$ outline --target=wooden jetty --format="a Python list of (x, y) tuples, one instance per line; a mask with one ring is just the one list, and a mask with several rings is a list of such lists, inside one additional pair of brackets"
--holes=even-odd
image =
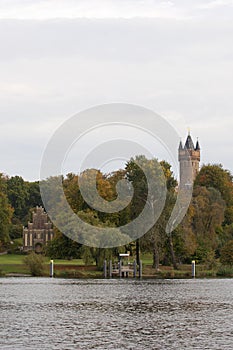
[(136, 277), (138, 271), (138, 275), (141, 279), (142, 275), (142, 265), (141, 261), (138, 267), (135, 259), (133, 263), (130, 263), (129, 258), (130, 254), (128, 253), (122, 253), (124, 254), (119, 254), (119, 259), (117, 263), (112, 264), (112, 261), (109, 261), (109, 264), (105, 259), (104, 264), (104, 278), (111, 277), (109, 278), (116, 277), (122, 278), (127, 277)]

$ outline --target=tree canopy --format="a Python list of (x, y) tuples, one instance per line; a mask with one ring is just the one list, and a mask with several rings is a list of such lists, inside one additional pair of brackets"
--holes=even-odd
[[(146, 234), (136, 241), (136, 250), (139, 255), (139, 250), (153, 254), (153, 266), (158, 269), (160, 263), (176, 265), (180, 263), (189, 262), (193, 259), (204, 262), (211, 258), (224, 260), (224, 255), (230, 254), (233, 237), (233, 185), (231, 173), (218, 164), (212, 164), (203, 165), (195, 181), (190, 205), (182, 222), (169, 236), (166, 232), (165, 228), (177, 199), (177, 182), (172, 172), (170, 164), (156, 159), (148, 159), (142, 155), (131, 159), (127, 162), (125, 168), (104, 175), (100, 170), (88, 169), (80, 174), (68, 174), (62, 178), (63, 189), (68, 203), (75, 213), (85, 222), (97, 228), (105, 228), (100, 239), (114, 242), (113, 238), (106, 228), (115, 228), (120, 251), (132, 249), (130, 243), (122, 247), (121, 243), (127, 235), (135, 241), (134, 232), (128, 232), (122, 228), (135, 219), (147, 208), (149, 215), (147, 219), (152, 223), (147, 231), (141, 222), (142, 227), (136, 227)], [(7, 245), (9, 241), (22, 237), (22, 229), (29, 219), (32, 211), (37, 205), (43, 205), (38, 182), (29, 182), (18, 176), (8, 177), (0, 174), (0, 243), (2, 247)], [(55, 227), (56, 234), (54, 240), (47, 246), (47, 253), (54, 257), (78, 257), (85, 256), (86, 261), (93, 259), (99, 264), (105, 256), (118, 253), (116, 249), (101, 249), (86, 247), (66, 237)], [(52, 209), (56, 204), (60, 202), (60, 213), (56, 219), (66, 225), (70, 231), (75, 233), (74, 223), (67, 219), (58, 193), (48, 198), (49, 205)], [(95, 200), (92, 207), (83, 197), (79, 184), (95, 189), (91, 194)], [(121, 210), (115, 211), (102, 210), (95, 201), (99, 197), (103, 202), (106, 208), (111, 207), (116, 200)], [(126, 199), (119, 196), (119, 184), (123, 180), (127, 180), (126, 186), (128, 186)], [(48, 185), (57, 186), (58, 177), (48, 179), (45, 183), (45, 196), (48, 195), (46, 189)], [(133, 197), (127, 202), (129, 194)]]

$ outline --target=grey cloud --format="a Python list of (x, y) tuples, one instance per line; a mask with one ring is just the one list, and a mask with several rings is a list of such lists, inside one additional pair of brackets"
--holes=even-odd
[[(231, 138), (227, 137), (230, 128), (229, 123), (233, 113), (232, 91), (233, 85), (233, 49), (232, 45), (233, 29), (233, 22), (208, 17), (203, 19), (197, 18), (185, 21), (171, 19), (91, 20), (80, 19), (72, 20), (29, 21), (5, 20), (0, 21), (0, 41), (1, 45), (0, 66), (1, 81), (0, 86), (0, 109), (1, 129), (0, 146), (3, 151), (0, 159), (1, 171), (12, 174), (21, 172), (27, 178), (37, 178), (41, 155), (46, 144), (53, 131), (67, 118), (82, 109), (98, 104), (109, 102), (126, 102), (144, 105), (169, 118), (176, 123), (181, 135), (185, 137), (187, 126), (190, 126), (193, 136), (199, 136), (203, 151), (203, 160), (221, 162), (233, 170), (231, 152), (233, 145)], [(200, 1), (191, 7), (197, 14), (202, 12), (196, 8)], [(192, 6), (189, 0), (186, 5), (181, 1), (176, 3), (180, 6)], [(216, 149), (216, 140), (222, 146)], [(177, 120), (174, 115), (181, 116)]]
[(95, 20), (79, 19), (77, 20), (25, 21), (19, 21), (15, 20), (9, 21), (0, 21), (0, 33), (1, 53), (0, 60), (14, 61), (18, 59), (23, 59), (34, 60), (32, 59), (72, 57), (85, 58), (89, 60), (107, 60), (121, 62), (132, 62), (157, 61), (162, 57), (169, 57), (172, 55), (180, 55), (190, 53), (190, 60), (193, 54), (198, 54), (207, 55), (218, 58), (230, 51), (228, 44), (232, 37), (233, 33), (233, 27), (231, 22), (226, 23), (214, 21), (206, 22), (178, 22), (174, 20), (138, 19), (125, 20), (121, 19), (117, 20)]

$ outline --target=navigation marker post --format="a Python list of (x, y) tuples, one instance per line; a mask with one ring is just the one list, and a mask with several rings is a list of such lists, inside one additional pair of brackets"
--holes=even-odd
[(192, 278), (195, 278), (195, 260), (193, 260), (192, 263)]

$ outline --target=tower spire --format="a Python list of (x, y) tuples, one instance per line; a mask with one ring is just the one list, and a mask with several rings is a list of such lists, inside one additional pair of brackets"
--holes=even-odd
[(183, 148), (182, 141), (180, 137), (179, 150), (182, 150)]
[(197, 138), (195, 150), (198, 151), (200, 151), (200, 146), (198, 138)]
[(187, 150), (194, 150), (194, 146), (190, 133), (189, 133), (186, 140), (185, 147)]

